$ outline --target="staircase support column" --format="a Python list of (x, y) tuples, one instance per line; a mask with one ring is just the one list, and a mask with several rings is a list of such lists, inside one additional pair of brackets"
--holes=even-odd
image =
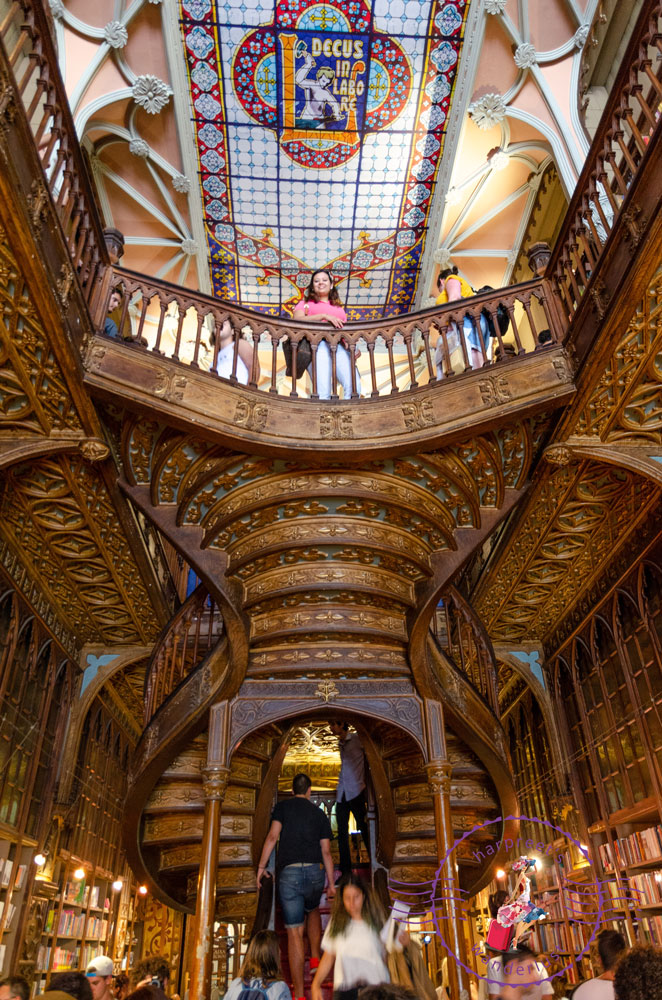
[(463, 931), (463, 924), (457, 862), (453, 852), (448, 853), (454, 842), (450, 797), (452, 764), (448, 760), (439, 759), (429, 762), (426, 768), (427, 776), (433, 799), (437, 848), (439, 860), (446, 858), (439, 871), (440, 885), (435, 895), (442, 897), (446, 916), (442, 923), (448, 951), (448, 976), (451, 996), (464, 1000), (469, 1000), (469, 975), (460, 963), (467, 965), (466, 944)]
[(218, 849), (220, 833), (221, 810), (231, 770), (225, 765), (224, 743), (225, 745), (227, 703), (212, 706), (210, 713), (207, 766), (203, 770), (203, 785), (205, 801), (201, 861), (198, 878), (197, 894), (191, 954), (191, 965), (189, 989), (190, 1000), (207, 1000), (211, 993), (211, 981), (213, 950), (213, 937), (218, 871)]

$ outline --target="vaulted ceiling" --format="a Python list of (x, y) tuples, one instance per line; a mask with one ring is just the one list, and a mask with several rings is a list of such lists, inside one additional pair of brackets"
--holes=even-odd
[(540, 183), (554, 164), (553, 205), (542, 210), (535, 238), (552, 238), (589, 146), (578, 111), (580, 66), (597, 0), (553, 0), (543, 5), (525, 0), (374, 0), (329, 0), (325, 3), (227, 0), (50, 0), (63, 70), (79, 135), (89, 153), (106, 221), (127, 236), (126, 266), (276, 313), (293, 306), (313, 267), (331, 266), (352, 318), (376, 318), (428, 305), (439, 266), (452, 258), (475, 287), (506, 284), (515, 270), (523, 237), (532, 238), (531, 217), (541, 200)]

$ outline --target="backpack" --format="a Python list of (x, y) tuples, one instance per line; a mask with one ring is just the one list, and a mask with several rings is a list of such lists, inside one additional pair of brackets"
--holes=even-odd
[(236, 1000), (268, 1000), (268, 993), (263, 984), (261, 985), (257, 985), (258, 981), (253, 979), (251, 983), (247, 983), (244, 979), (242, 982), (242, 988)]

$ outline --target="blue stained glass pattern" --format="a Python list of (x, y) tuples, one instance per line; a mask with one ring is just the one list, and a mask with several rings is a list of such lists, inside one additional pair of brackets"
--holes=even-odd
[(182, 46), (187, 62), (212, 282), (217, 295), (271, 314), (293, 310), (315, 267), (328, 266), (337, 280), (340, 295), (352, 319), (395, 316), (412, 308), (461, 47), (466, 0), (180, 0)]

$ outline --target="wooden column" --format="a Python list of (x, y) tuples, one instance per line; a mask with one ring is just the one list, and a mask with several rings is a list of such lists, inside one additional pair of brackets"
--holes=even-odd
[(211, 980), (213, 949), (213, 937), (218, 869), (218, 847), (220, 832), (221, 808), (231, 771), (226, 764), (226, 747), (228, 712), (227, 701), (211, 708), (210, 713), (207, 764), (203, 771), (203, 784), (205, 800), (201, 863), (199, 872), (191, 954), (189, 992), (190, 1000), (207, 1000), (211, 993)]
[[(437, 896), (446, 897), (442, 902), (446, 917), (441, 925), (448, 948), (448, 974), (451, 996), (464, 1000), (469, 999), (469, 975), (459, 962), (467, 964), (466, 945), (462, 927), (465, 916), (462, 910), (456, 856), (452, 851), (439, 869), (440, 884), (437, 889)], [(440, 861), (445, 858), (454, 841), (450, 801), (452, 764), (447, 760), (438, 759), (429, 763), (426, 768), (427, 776), (433, 799), (437, 850)]]
[[(469, 1000), (469, 974), (459, 963), (467, 964), (467, 953), (462, 924), (466, 916), (462, 909), (457, 864), (455, 853), (449, 851), (454, 842), (451, 808), (451, 779), (452, 765), (447, 757), (443, 708), (439, 701), (428, 699), (425, 704), (428, 756), (426, 771), (433, 802), (437, 851), (440, 864), (439, 881), (435, 894), (442, 904), (436, 908), (445, 915), (439, 924), (448, 948), (448, 977), (451, 996), (460, 1000)], [(440, 950), (444, 953), (443, 945)]]

